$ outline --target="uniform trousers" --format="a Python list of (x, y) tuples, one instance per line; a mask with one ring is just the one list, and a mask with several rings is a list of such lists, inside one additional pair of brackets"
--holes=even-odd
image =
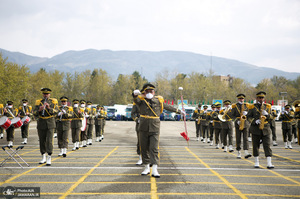
[(272, 133), (272, 140), (275, 141), (277, 140), (276, 129), (276, 124), (274, 125), (273, 126), (271, 121), (270, 126)]
[(222, 134), (221, 136), (222, 132), (222, 128), (214, 128), (215, 136), (215, 144), (219, 144), (220, 143), (222, 139)]
[(208, 137), (207, 138), (209, 137), (208, 126), (201, 125), (202, 131), (202, 137), (204, 138)]
[(263, 147), (264, 149), (265, 157), (272, 157), (272, 150), (270, 146), (271, 146), (271, 132), (267, 134), (264, 135), (261, 129), (260, 131), (259, 129), (260, 133), (259, 135), (255, 134), (252, 133), (252, 139), (253, 151), (253, 155), (254, 157), (258, 157), (259, 156), (260, 140), (262, 140)]
[(248, 138), (248, 134), (249, 128), (244, 128), (243, 130), (239, 130), (239, 125), (235, 124), (236, 140), (236, 150), (239, 151), (241, 150), (241, 142), (242, 142), (241, 138), (243, 137), (243, 150), (248, 150), (249, 148)]
[(209, 133), (210, 133), (209, 137), (212, 142), (213, 140), (214, 128), (212, 123), (209, 123)]
[(195, 122), (196, 130), (196, 137), (199, 137), (201, 133), (202, 136), (201, 132), (201, 128), (199, 127), (201, 127), (199, 122), (199, 125), (198, 123), (197, 125), (198, 121)]
[(137, 141), (137, 154), (140, 155), (141, 155), (140, 149), (141, 151), (140, 146), (140, 134), (138, 128), (139, 130), (139, 123), (136, 122), (136, 127)]
[(29, 132), (29, 123), (27, 124), (24, 125), (24, 123), (21, 127), (21, 130), (22, 138), (28, 138)]
[(87, 132), (89, 127), (87, 124), (85, 131), (81, 131), (80, 137), (80, 141), (88, 140), (87, 139)]
[(295, 123), (293, 126), (292, 124), (292, 135), (295, 137), (293, 138), (297, 138), (297, 127)]
[(14, 127), (12, 124), (10, 127), (6, 129), (7, 135), (7, 141), (14, 141)]
[[(68, 138), (70, 126), (70, 121), (59, 121), (57, 124), (57, 133), (58, 147), (61, 148), (68, 148), (68, 142), (69, 142)], [(64, 128), (62, 127), (67, 126)], [(66, 128), (67, 127), (69, 128)]]
[(72, 143), (79, 142), (80, 135), (81, 131), (80, 127), (76, 128), (72, 128)]
[(233, 144), (233, 129), (231, 128), (226, 128), (228, 129), (223, 128), (222, 131), (223, 137), (222, 135), (223, 139), (223, 142), (224, 146), (227, 146), (227, 136), (228, 138), (228, 144), (231, 145)]
[(284, 142), (288, 142), (287, 141), (291, 142), (292, 140), (292, 129), (291, 128), (289, 129), (282, 129), (283, 139)]
[(101, 126), (103, 125), (95, 125), (95, 131), (96, 137), (100, 137), (101, 135)]
[(159, 132), (140, 131), (140, 137), (141, 151), (143, 164), (159, 164)]
[(53, 140), (54, 128), (50, 128), (52, 129), (38, 129), (39, 142), (40, 146), (40, 150), (41, 154), (45, 154), (46, 152), (50, 155), (52, 154), (53, 150)]
[(93, 126), (95, 125), (91, 124), (87, 124), (87, 139), (92, 139)]

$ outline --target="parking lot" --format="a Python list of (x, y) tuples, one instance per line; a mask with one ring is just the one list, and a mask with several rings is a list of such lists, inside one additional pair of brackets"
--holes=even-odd
[[(276, 168), (271, 170), (266, 168), (267, 163), (262, 150), (260, 160), (261, 168), (254, 169), (254, 158), (244, 159), (237, 159), (236, 151), (232, 153), (226, 153), (221, 149), (217, 149), (207, 143), (203, 143), (195, 140), (195, 127), (194, 122), (187, 122), (190, 141), (184, 140), (179, 134), (184, 131), (183, 121), (161, 121), (160, 151), (160, 160), (159, 171), (161, 178), (139, 175), (143, 170), (143, 166), (135, 166), (137, 161), (135, 123), (131, 121), (106, 121), (104, 139), (101, 143), (93, 141), (93, 145), (71, 152), (72, 144), (69, 145), (69, 150), (65, 158), (56, 156), (59, 152), (56, 139), (54, 139), (55, 147), (51, 166), (39, 165), (40, 155), (35, 122), (31, 122), (29, 142), (18, 154), (31, 166), (27, 167), (23, 162), (24, 169), (11, 159), (0, 169), (0, 187), (40, 187), (41, 198), (152, 198), (257, 198), (300, 198), (300, 146), (293, 143), (293, 149), (284, 149), (281, 131), (281, 124), (277, 122), (277, 130), (278, 146), (272, 147), (273, 153), (272, 162)], [(22, 141), (20, 131), (18, 128), (15, 132), (15, 149)], [(9, 156), (1, 149), (0, 156), (0, 163)], [(0, 146), (7, 145), (6, 139), (1, 139)]]

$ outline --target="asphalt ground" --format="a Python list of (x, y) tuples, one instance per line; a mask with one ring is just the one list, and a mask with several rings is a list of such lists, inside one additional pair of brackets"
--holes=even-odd
[[(281, 130), (281, 124), (277, 121), (277, 132), (278, 146), (272, 146), (273, 154), (272, 162), (276, 168), (271, 170), (266, 168), (267, 163), (262, 149), (260, 156), (260, 162), (261, 168), (254, 168), (254, 157), (237, 159), (237, 152), (228, 153), (195, 139), (195, 122), (187, 122), (188, 134), (190, 138), (189, 143), (179, 135), (184, 131), (184, 125), (182, 121), (161, 121), (160, 150), (160, 163), (159, 168), (160, 178), (154, 178), (149, 175), (144, 177), (139, 174), (143, 171), (143, 166), (135, 166), (138, 159), (136, 152), (136, 140), (135, 123), (131, 121), (106, 121), (104, 140), (98, 143), (93, 138), (93, 145), (71, 152), (72, 145), (70, 143), (67, 157), (58, 157), (57, 139), (54, 139), (55, 147), (52, 159), (52, 165), (48, 166), (37, 164), (41, 159), (35, 122), (30, 123), (30, 137), (27, 145), (17, 153), (31, 166), (28, 167), (18, 158), (24, 167), (23, 170), (14, 160), (9, 160), (0, 169), (0, 187), (40, 187), (40, 198), (145, 198), (189, 198), (300, 198), (300, 146), (293, 143), (293, 149), (284, 149)], [(22, 141), (20, 129), (16, 129), (15, 134), (14, 151)], [(1, 150), (0, 155), (0, 163), (9, 156), (5, 151)], [(7, 145), (5, 134), (4, 139), (0, 140), (0, 146)]]

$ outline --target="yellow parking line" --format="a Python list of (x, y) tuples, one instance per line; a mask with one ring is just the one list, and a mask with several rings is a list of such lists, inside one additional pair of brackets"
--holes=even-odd
[(246, 195), (241, 192), (231, 184), (223, 177), (218, 173), (212, 169), (210, 169), (209, 165), (204, 162), (196, 155), (192, 152), (189, 148), (185, 147), (187, 151), (188, 151), (197, 159), (207, 168), (221, 180), (230, 188), (238, 195), (242, 198), (246, 199), (247, 198)]
[(150, 177), (151, 186), (151, 190), (150, 194), (151, 192), (150, 196), (151, 194), (151, 199), (158, 199), (159, 198), (157, 194), (157, 191), (156, 178), (152, 177)]
[(287, 157), (281, 156), (277, 154), (273, 154), (273, 156), (281, 158), (294, 162), (300, 163), (300, 160), (295, 160)]
[(102, 159), (93, 167), (95, 168), (92, 168), (74, 184), (60, 197), (60, 199), (64, 199), (65, 198), (80, 184), (94, 171), (96, 167), (97, 167), (105, 160), (115, 151), (118, 149), (118, 146), (116, 147), (111, 151)]

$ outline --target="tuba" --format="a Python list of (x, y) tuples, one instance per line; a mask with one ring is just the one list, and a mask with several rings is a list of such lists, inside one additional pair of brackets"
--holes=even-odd
[(262, 111), (264, 110), (263, 107), (264, 103), (262, 103), (260, 110), (260, 118), (261, 122), (260, 123), (259, 128), (261, 131), (264, 127), (264, 125), (266, 118), (263, 114), (262, 116)]
[(225, 117), (228, 112), (230, 109), (230, 107), (226, 107), (225, 112), (224, 110), (224, 114), (218, 114), (218, 118), (223, 122), (227, 121), (226, 120), (226, 117)]
[(243, 116), (244, 109), (245, 110), (244, 106), (244, 102), (241, 107), (241, 109), (240, 114), (241, 112), (240, 117), (240, 123), (239, 130), (243, 130), (245, 125), (245, 122), (247, 118), (244, 114)]

